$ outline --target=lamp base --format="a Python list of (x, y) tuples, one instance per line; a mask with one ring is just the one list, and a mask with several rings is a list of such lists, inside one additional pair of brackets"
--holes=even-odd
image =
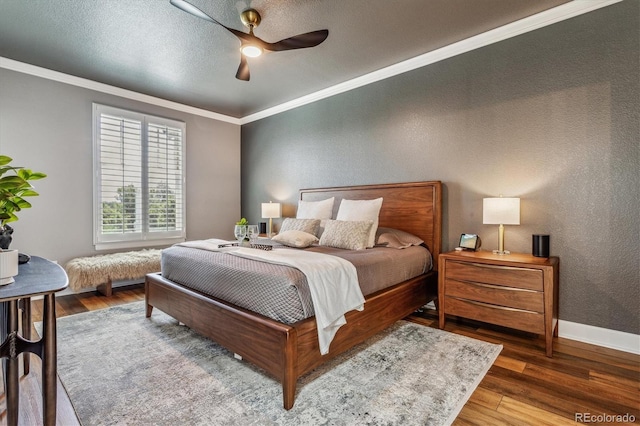
[(10, 284), (15, 282), (15, 281), (14, 277), (9, 277), (5, 278), (0, 278), (0, 286), (2, 286)]
[(509, 255), (511, 254), (510, 251), (502, 250), (504, 251), (497, 250), (493, 250), (493, 254), (504, 255)]

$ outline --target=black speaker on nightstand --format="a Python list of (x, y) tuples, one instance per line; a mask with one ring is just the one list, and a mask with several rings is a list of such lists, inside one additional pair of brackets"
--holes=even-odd
[(532, 234), (532, 255), (537, 257), (541, 257), (548, 258), (550, 254), (550, 236), (542, 234)]

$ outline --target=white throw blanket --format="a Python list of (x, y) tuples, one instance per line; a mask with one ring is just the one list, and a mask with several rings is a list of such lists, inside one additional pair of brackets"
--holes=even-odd
[(352, 310), (364, 310), (364, 297), (359, 286), (356, 269), (353, 264), (339, 257), (320, 253), (291, 249), (282, 249), (269, 251), (247, 248), (239, 248), (228, 253), (229, 254), (266, 262), (294, 267), (298, 269), (305, 274), (309, 285), (315, 312), (320, 350), (322, 355), (327, 354), (332, 340), (340, 327), (346, 323), (345, 313)]

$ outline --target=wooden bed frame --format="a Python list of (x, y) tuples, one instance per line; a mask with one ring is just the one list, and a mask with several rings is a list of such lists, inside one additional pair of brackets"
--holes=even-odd
[(438, 256), (441, 249), (441, 183), (437, 181), (310, 189), (300, 190), (300, 200), (316, 201), (336, 196), (334, 218), (341, 199), (365, 199), (384, 198), (379, 218), (379, 226), (404, 230), (422, 238), (433, 255), (433, 271), (367, 296), (364, 311), (351, 311), (346, 314), (347, 324), (340, 328), (331, 344), (329, 354), (320, 355), (315, 316), (292, 324), (284, 324), (267, 317), (183, 287), (164, 278), (159, 274), (147, 274), (145, 284), (146, 317), (150, 317), (154, 306), (264, 370), (282, 383), (284, 408), (291, 409), (294, 403), (297, 379), (330, 359), (362, 342), (413, 312), (436, 297)]

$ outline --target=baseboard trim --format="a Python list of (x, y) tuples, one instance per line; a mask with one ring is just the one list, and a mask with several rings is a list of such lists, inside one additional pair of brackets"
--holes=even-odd
[[(640, 355), (640, 335), (578, 323), (562, 320), (558, 320), (558, 327), (559, 337), (608, 348)], [(424, 308), (436, 311), (435, 304), (431, 302)]]
[(559, 320), (558, 329), (559, 337), (622, 351), (640, 355), (640, 335), (588, 325), (563, 320)]

